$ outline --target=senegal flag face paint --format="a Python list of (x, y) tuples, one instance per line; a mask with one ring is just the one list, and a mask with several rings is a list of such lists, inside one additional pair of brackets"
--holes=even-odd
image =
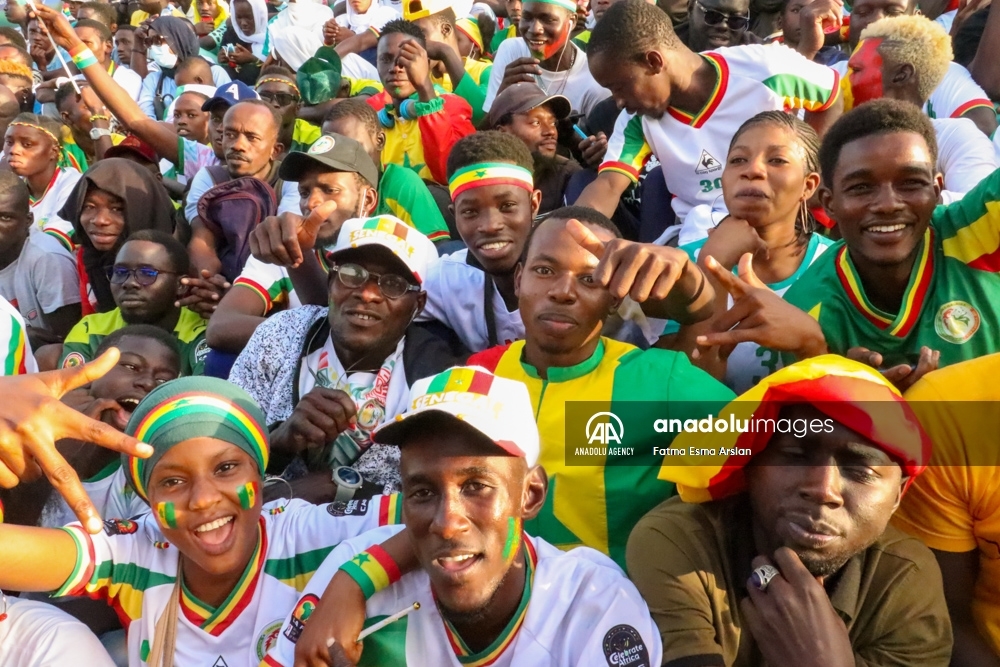
[(256, 481), (252, 481), (246, 483), (238, 488), (237, 493), (241, 508), (245, 510), (249, 510), (255, 506), (257, 497), (259, 496), (260, 488), (260, 483)]
[(524, 3), (519, 27), (522, 35), (533, 57), (541, 61), (547, 60), (555, 56), (566, 47), (573, 25), (572, 19), (575, 15), (576, 9), (575, 3), (562, 0), (535, 0), (535, 2)]
[(163, 527), (172, 529), (177, 527), (177, 523), (175, 509), (175, 504), (172, 502), (160, 502), (156, 504), (156, 513), (160, 523)]
[(884, 94), (883, 85), (883, 61), (878, 49), (882, 42), (882, 38), (862, 40), (857, 46), (848, 63), (848, 73), (844, 80), (845, 84), (843, 89), (845, 106), (845, 111), (868, 101), (881, 98)]
[(521, 541), (522, 527), (521, 518), (509, 517), (507, 535), (502, 555), (504, 560), (508, 565), (512, 563), (518, 552), (518, 548)]

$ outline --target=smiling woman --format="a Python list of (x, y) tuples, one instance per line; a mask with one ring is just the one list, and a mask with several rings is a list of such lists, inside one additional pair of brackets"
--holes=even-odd
[(135, 493), (156, 511), (133, 521), (107, 521), (102, 534), (88, 535), (77, 523), (60, 530), (0, 526), (0, 558), (6, 564), (25, 563), (0, 572), (0, 586), (26, 590), (57, 590), (56, 595), (88, 596), (109, 601), (128, 630), (129, 665), (258, 664), (272, 643), (281, 619), (293, 608), (314, 566), (302, 555), (328, 552), (340, 542), (375, 527), (398, 520), (388, 510), (398, 504), (387, 497), (369, 501), (365, 509), (348, 516), (300, 501), (283, 500), (263, 506), (261, 488), (270, 452), (263, 414), (248, 395), (222, 379), (185, 378), (160, 385), (139, 402), (125, 431), (151, 445), (154, 454), (148, 459), (124, 457), (121, 464)]

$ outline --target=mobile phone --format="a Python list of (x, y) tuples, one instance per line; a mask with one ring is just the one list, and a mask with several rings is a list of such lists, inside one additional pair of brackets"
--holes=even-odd
[(590, 137), (580, 128), (579, 124), (575, 124), (572, 126), (574, 131), (582, 140), (586, 140)]

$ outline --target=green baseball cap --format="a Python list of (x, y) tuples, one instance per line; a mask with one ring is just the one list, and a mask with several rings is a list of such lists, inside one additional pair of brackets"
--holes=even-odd
[(324, 46), (317, 50), (314, 56), (305, 61), (299, 69), (296, 76), (296, 81), (301, 93), (302, 100), (307, 105), (316, 105), (336, 97), (340, 88), (341, 82), (342, 63), (339, 55), (332, 47)]

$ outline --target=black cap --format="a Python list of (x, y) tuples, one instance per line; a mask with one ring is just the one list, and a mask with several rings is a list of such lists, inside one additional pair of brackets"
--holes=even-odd
[(378, 187), (379, 173), (378, 168), (360, 143), (341, 134), (323, 134), (306, 152), (291, 152), (283, 160), (279, 170), (279, 177), (287, 181), (296, 182), (300, 180), (304, 171), (317, 165), (339, 171), (358, 173), (374, 187)]

